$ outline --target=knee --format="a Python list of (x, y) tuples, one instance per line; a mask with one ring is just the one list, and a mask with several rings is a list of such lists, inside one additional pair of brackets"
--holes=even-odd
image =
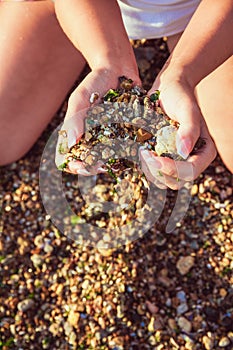
[(233, 150), (231, 146), (230, 147), (231, 143), (229, 139), (229, 142), (225, 142), (220, 145), (217, 145), (218, 151), (219, 154), (223, 162), (229, 171), (233, 174)]
[(15, 143), (15, 144), (9, 141), (7, 142), (9, 143), (5, 143), (1, 141), (0, 144), (0, 166), (3, 166), (8, 165), (19, 160), (29, 151), (30, 147), (22, 143)]
[(233, 174), (233, 155), (232, 153), (232, 157), (231, 159), (227, 159), (223, 157), (222, 158), (223, 161), (228, 170)]

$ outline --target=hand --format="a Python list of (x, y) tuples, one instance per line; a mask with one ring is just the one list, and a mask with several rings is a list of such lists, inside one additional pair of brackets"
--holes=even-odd
[[(59, 166), (64, 163), (65, 155), (59, 153), (59, 149), (62, 142), (66, 141), (66, 135), (67, 137), (67, 150), (76, 144), (82, 136), (84, 132), (84, 123), (87, 111), (90, 106), (90, 97), (93, 92), (98, 92), (100, 98), (95, 102), (99, 103), (100, 99), (109, 89), (118, 87), (118, 77), (125, 74), (118, 74), (114, 73), (114, 66), (110, 69), (100, 69), (90, 72), (79, 86), (74, 91), (69, 98), (67, 111), (57, 143), (55, 163)], [(80, 161), (71, 161), (67, 170), (73, 173), (87, 176), (92, 174), (86, 170), (84, 164)], [(135, 84), (140, 84), (140, 79), (131, 72), (126, 75), (134, 80)], [(102, 171), (99, 163), (93, 169), (94, 174)]]
[[(176, 190), (182, 187), (185, 182), (193, 181), (211, 163), (216, 156), (216, 149), (213, 141), (208, 131), (206, 124), (196, 100), (194, 90), (185, 79), (181, 79), (177, 80), (170, 76), (176, 76), (172, 74), (162, 73), (155, 81), (151, 89), (148, 93), (151, 94), (156, 90), (160, 90), (160, 103), (162, 108), (169, 117), (179, 122), (180, 126), (177, 134), (176, 145), (178, 153), (187, 161), (175, 161), (166, 157), (155, 157), (152, 152), (142, 150), (140, 154), (142, 164), (142, 169), (149, 180), (161, 188), (169, 187)], [(199, 137), (204, 138), (205, 144), (196, 154), (190, 155), (195, 144)]]

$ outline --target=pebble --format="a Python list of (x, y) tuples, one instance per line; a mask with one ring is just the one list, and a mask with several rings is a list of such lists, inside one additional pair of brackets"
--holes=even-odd
[(44, 237), (41, 235), (37, 235), (34, 239), (34, 243), (36, 247), (41, 248), (44, 246)]
[(149, 301), (146, 301), (146, 305), (148, 309), (150, 312), (150, 313), (155, 314), (159, 311), (158, 307)]
[(49, 331), (55, 336), (57, 336), (59, 333), (59, 325), (55, 323), (52, 323), (49, 327)]
[(69, 313), (68, 318), (69, 319), (67, 319), (70, 324), (74, 327), (77, 327), (80, 317), (80, 314), (79, 313), (74, 311), (75, 310), (71, 310)]
[(32, 299), (24, 299), (24, 300), (18, 303), (17, 307), (19, 311), (24, 312), (25, 312), (34, 307), (35, 303)]
[(229, 331), (227, 335), (228, 337), (231, 341), (232, 343), (233, 341), (233, 331), (230, 331), (230, 333)]
[(169, 318), (168, 321), (168, 325), (171, 330), (176, 330), (177, 328), (177, 324), (175, 320), (176, 319)]
[(65, 322), (64, 325), (64, 331), (67, 337), (69, 337), (69, 336), (73, 330), (73, 328), (69, 322)]
[(179, 315), (183, 314), (188, 311), (188, 307), (187, 303), (183, 303), (179, 305), (178, 304), (177, 310), (177, 314)]
[(42, 256), (38, 254), (35, 254), (31, 256), (31, 260), (34, 266), (37, 267), (41, 266), (42, 265), (44, 260)]
[(24, 255), (29, 249), (29, 245), (28, 241), (23, 238), (19, 236), (17, 240), (17, 242), (19, 246), (19, 251), (20, 255)]
[(178, 270), (181, 275), (186, 275), (194, 265), (194, 257), (192, 256), (183, 256), (185, 257), (180, 257), (176, 265), (176, 266)]
[(220, 340), (218, 345), (220, 345), (218, 346), (223, 348), (226, 347), (230, 344), (230, 341), (228, 337), (222, 337)]
[(177, 297), (180, 301), (181, 303), (185, 303), (186, 301), (186, 296), (185, 292), (181, 290), (182, 291), (178, 291), (176, 297), (177, 295)]
[(191, 332), (192, 326), (191, 322), (184, 317), (182, 316), (181, 315), (178, 319), (178, 324), (182, 332), (189, 333)]
[(214, 340), (213, 336), (210, 337), (206, 335), (204, 337), (203, 335), (202, 341), (204, 346), (206, 350), (210, 350), (214, 349)]
[(154, 326), (155, 320), (154, 316), (153, 318), (152, 316), (148, 325), (148, 331), (150, 332), (154, 332), (155, 330)]
[(52, 253), (53, 251), (53, 246), (52, 246), (50, 241), (45, 241), (45, 243), (43, 249), (45, 253)]
[(115, 249), (111, 249), (105, 248), (106, 244), (104, 241), (99, 241), (97, 245), (97, 249), (100, 254), (105, 257), (108, 257), (112, 255), (114, 250)]

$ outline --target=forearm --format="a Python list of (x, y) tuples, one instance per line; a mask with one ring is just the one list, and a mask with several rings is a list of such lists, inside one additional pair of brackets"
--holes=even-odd
[(232, 39), (233, 23), (233, 0), (225, 0), (221, 1), (217, 0), (203, 0), (194, 15), (173, 52), (167, 64), (168, 68), (174, 67), (176, 74), (182, 76), (183, 75), (189, 80), (190, 84), (194, 87), (206, 76), (214, 70), (233, 54), (233, 43)]
[(137, 75), (137, 67), (132, 48), (129, 42), (123, 23), (117, 1), (113, 0), (56, 0), (55, 4), (55, 8), (58, 19), (63, 29), (74, 45), (84, 56), (92, 69), (102, 68), (104, 64), (108, 68), (113, 67), (114, 70), (125, 68), (125, 72), (133, 70)]

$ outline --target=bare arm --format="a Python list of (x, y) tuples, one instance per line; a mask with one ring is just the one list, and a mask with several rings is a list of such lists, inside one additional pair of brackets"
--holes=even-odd
[[(187, 162), (175, 163), (168, 159), (157, 159), (160, 165), (160, 169), (164, 174), (168, 182), (177, 177), (184, 179), (196, 178), (211, 162), (215, 158), (216, 154), (214, 144), (209, 135), (206, 124), (195, 96), (195, 88), (198, 83), (212, 72), (230, 57), (233, 53), (233, 43), (232, 39), (233, 21), (233, 0), (202, 0), (174, 50), (154, 83), (150, 92), (152, 92), (156, 89), (161, 90), (160, 98), (164, 109), (170, 117), (177, 120), (180, 124), (177, 141), (177, 148), (181, 156), (188, 158)], [(196, 142), (199, 136), (206, 140), (206, 145), (200, 154), (188, 157)], [(151, 172), (154, 176), (158, 170), (158, 165), (153, 157), (151, 164)]]
[[(56, 0), (55, 7), (57, 17), (64, 31), (76, 48), (80, 51), (87, 61), (92, 70), (72, 93), (69, 99), (68, 108), (64, 122), (63, 127), (67, 132), (69, 148), (75, 144), (83, 133), (83, 120), (86, 114), (86, 110), (89, 106), (89, 101), (91, 93), (97, 91), (101, 97), (108, 89), (117, 87), (119, 76), (125, 75), (134, 80), (135, 84), (140, 84), (140, 80), (135, 57), (123, 24), (121, 13), (116, 0)], [(76, 162), (73, 166), (69, 163), (71, 171), (87, 174), (82, 163)], [(57, 157), (57, 164), (61, 161)]]
[(130, 74), (137, 75), (137, 66), (133, 51), (124, 27), (119, 7), (116, 0), (111, 0), (56, 0), (55, 4), (55, 8), (58, 19), (65, 32), (75, 46), (84, 56), (93, 70), (104, 66), (107, 70), (109, 68), (121, 72), (123, 67), (126, 74)]
[(191, 86), (195, 87), (202, 79), (214, 70), (233, 54), (233, 42), (232, 38), (233, 26), (233, 0), (225, 0), (221, 1), (217, 0), (202, 0), (198, 8), (174, 50), (168, 62), (169, 66), (176, 70), (176, 76), (179, 74), (186, 77)]

